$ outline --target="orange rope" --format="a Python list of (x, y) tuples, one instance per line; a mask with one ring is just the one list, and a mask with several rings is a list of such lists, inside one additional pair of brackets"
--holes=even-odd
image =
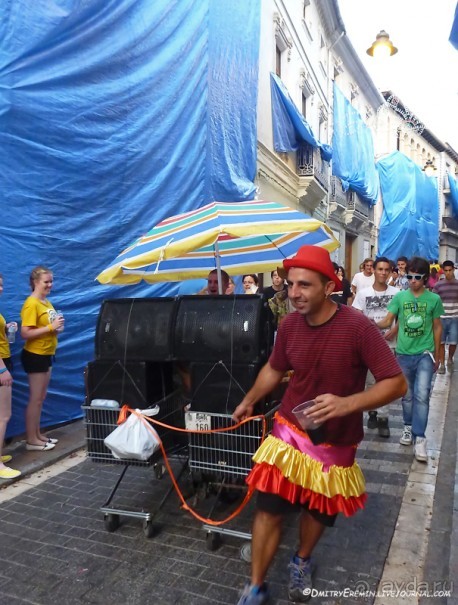
[[(171, 479), (176, 492), (182, 504), (182, 508), (187, 511), (198, 520), (206, 524), (214, 526), (220, 526), (232, 520), (243, 510), (250, 500), (254, 492), (253, 488), (249, 487), (243, 500), (237, 508), (229, 516), (222, 520), (218, 521), (203, 517), (199, 514), (187, 504), (177, 482), (170, 464), (164, 447), (162, 441), (155, 431), (154, 435), (156, 439), (159, 439), (159, 445), (163, 456), (164, 462)], [(243, 420), (238, 423), (226, 428), (216, 429), (203, 431), (183, 429), (171, 426), (144, 415), (124, 404), (121, 409), (118, 419), (118, 425), (126, 420), (128, 412), (135, 414), (143, 421), (147, 420), (150, 424), (155, 424), (168, 429), (183, 432), (207, 434), (230, 431), (235, 430), (248, 422), (258, 419), (262, 419), (262, 430), (261, 443), (264, 441), (266, 429), (265, 415), (258, 415)], [(147, 423), (148, 430), (154, 430)]]

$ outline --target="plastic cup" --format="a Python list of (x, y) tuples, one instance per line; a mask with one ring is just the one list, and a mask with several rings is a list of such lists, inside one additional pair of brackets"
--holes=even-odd
[(15, 342), (17, 327), (13, 325), (8, 326), (7, 335), (8, 343), (10, 343), (11, 344)]
[(304, 430), (309, 431), (317, 429), (323, 424), (321, 423), (317, 423), (312, 419), (304, 415), (305, 411), (316, 403), (314, 400), (310, 400), (297, 405), (292, 411), (298, 423), (302, 428)]

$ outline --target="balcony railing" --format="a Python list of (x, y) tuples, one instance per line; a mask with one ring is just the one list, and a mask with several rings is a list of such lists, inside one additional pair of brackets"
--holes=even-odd
[(357, 194), (353, 191), (347, 191), (347, 209), (354, 212), (357, 217), (373, 222), (374, 220), (374, 207), (370, 206), (366, 203), (361, 201)]
[(330, 203), (345, 209), (347, 208), (347, 193), (343, 190), (341, 182), (339, 178), (335, 176), (331, 176), (330, 183)]
[(329, 188), (329, 163), (321, 158), (320, 150), (304, 143), (297, 151), (297, 174), (301, 177), (314, 177), (327, 192)]

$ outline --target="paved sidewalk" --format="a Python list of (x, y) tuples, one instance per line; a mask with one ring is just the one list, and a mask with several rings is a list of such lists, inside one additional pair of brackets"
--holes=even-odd
[[(0, 490), (0, 601), (12, 605), (33, 604), (46, 605), (51, 601), (65, 605), (148, 605), (236, 603), (239, 591), (249, 573), (249, 565), (240, 559), (241, 539), (225, 536), (219, 550), (208, 551), (202, 525), (181, 509), (173, 493), (154, 520), (157, 532), (151, 540), (145, 537), (140, 520), (123, 516), (118, 530), (112, 533), (106, 531), (100, 510), (119, 476), (120, 466), (92, 462), (83, 458), (84, 427), (80, 421), (51, 432), (62, 440), (52, 452), (37, 454), (33, 451), (22, 454), (20, 444), (13, 450), (16, 466), (24, 470), (24, 477)], [(380, 582), (422, 580), (424, 568), (432, 581), (435, 573), (427, 559), (432, 556), (430, 540), (442, 440), (450, 379), (448, 374), (436, 378), (428, 437), (434, 451), (428, 466), (413, 461), (412, 448), (398, 445), (402, 424), (400, 405), (395, 406), (391, 419), (392, 435), (387, 441), (369, 430), (359, 452), (358, 459), (365, 473), (369, 498), (366, 509), (350, 519), (338, 518), (336, 526), (327, 532), (316, 551), (317, 564), (316, 587), (323, 594), (313, 598), (310, 603), (324, 605), (373, 603), (387, 605), (418, 603), (418, 598), (379, 598), (351, 595), (356, 590), (375, 591)], [(114, 504), (121, 509), (155, 510), (169, 487), (169, 477), (157, 479), (151, 467), (130, 467), (116, 494)], [(274, 604), (286, 605), (287, 564), (296, 543), (296, 518), (290, 518), (287, 524), (279, 553), (269, 574)], [(226, 527), (249, 532), (252, 510), (250, 506)], [(45, 467), (65, 442), (73, 442), (73, 453), (51, 466)], [(198, 502), (198, 510), (205, 515), (213, 503), (211, 497)], [(38, 473), (26, 474), (33, 465), (43, 466)], [(225, 517), (228, 511), (218, 508), (214, 516)], [(456, 420), (445, 429), (456, 431)], [(184, 488), (190, 492), (189, 481), (183, 481)], [(435, 542), (436, 557), (441, 555)], [(443, 532), (442, 540), (451, 539)], [(431, 599), (431, 605), (442, 602)]]

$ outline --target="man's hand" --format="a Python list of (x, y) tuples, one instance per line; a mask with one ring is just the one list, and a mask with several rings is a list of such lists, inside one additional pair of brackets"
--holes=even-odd
[(234, 411), (232, 417), (235, 422), (239, 422), (253, 416), (254, 404), (248, 402), (243, 400), (237, 407)]
[(322, 423), (332, 418), (345, 416), (353, 411), (350, 407), (348, 399), (346, 398), (327, 393), (327, 394), (320, 395), (314, 398), (315, 404), (306, 410), (305, 410), (304, 415), (312, 419), (317, 423)]

